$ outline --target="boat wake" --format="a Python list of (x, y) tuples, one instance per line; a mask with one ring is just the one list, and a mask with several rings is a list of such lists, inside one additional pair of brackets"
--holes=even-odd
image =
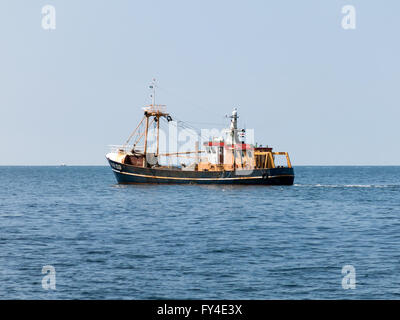
[(336, 184), (294, 184), (295, 187), (315, 187), (336, 188), (400, 188), (400, 184), (342, 184), (344, 185)]

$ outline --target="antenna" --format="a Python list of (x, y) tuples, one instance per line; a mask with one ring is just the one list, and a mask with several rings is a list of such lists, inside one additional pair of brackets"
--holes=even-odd
[(155, 105), (155, 101), (156, 85), (156, 80), (157, 79), (153, 78), (151, 83), (149, 87), (151, 90), (152, 88), (153, 93), (151, 94), (152, 100), (152, 104), (153, 108)]

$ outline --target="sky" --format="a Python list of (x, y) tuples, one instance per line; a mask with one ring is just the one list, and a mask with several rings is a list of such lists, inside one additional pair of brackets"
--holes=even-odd
[[(273, 146), (275, 151), (289, 151), (293, 165), (400, 165), (399, 133), (400, 105), (400, 40), (399, 1), (355, 0), (336, 1), (306, 0), (245, 1), (225, 0), (180, 1), (86, 0), (1, 0), (0, 5), (0, 165), (105, 165), (108, 145), (123, 143), (142, 117), (142, 107), (150, 102), (148, 86), (152, 78), (156, 78), (159, 86), (157, 101), (166, 105), (170, 114), (188, 122), (228, 124), (224, 116), (237, 106), (239, 113), (239, 126), (254, 129), (256, 142)], [(56, 10), (56, 29), (45, 30), (42, 26), (42, 8), (51, 4)], [(342, 27), (344, 5), (353, 5), (356, 11), (356, 29), (346, 29)]]

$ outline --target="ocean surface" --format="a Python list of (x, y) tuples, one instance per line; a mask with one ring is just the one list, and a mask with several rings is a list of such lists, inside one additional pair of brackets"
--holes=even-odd
[[(0, 167), (0, 299), (400, 299), (400, 167), (295, 167), (295, 186), (243, 186), (147, 185), (126, 186), (117, 185), (110, 167)], [(43, 266), (54, 266), (56, 290), (42, 288)], [(354, 266), (355, 289), (344, 289), (342, 269), (346, 265)]]

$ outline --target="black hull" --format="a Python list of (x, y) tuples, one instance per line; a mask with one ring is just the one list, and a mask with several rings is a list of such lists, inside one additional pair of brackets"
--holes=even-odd
[(292, 185), (294, 181), (294, 172), (293, 168), (256, 169), (248, 171), (239, 170), (235, 172), (231, 171), (216, 172), (214, 171), (189, 171), (158, 168), (146, 168), (123, 164), (108, 159), (109, 162), (119, 184), (153, 183), (186, 184), (220, 184), (263, 185)]

